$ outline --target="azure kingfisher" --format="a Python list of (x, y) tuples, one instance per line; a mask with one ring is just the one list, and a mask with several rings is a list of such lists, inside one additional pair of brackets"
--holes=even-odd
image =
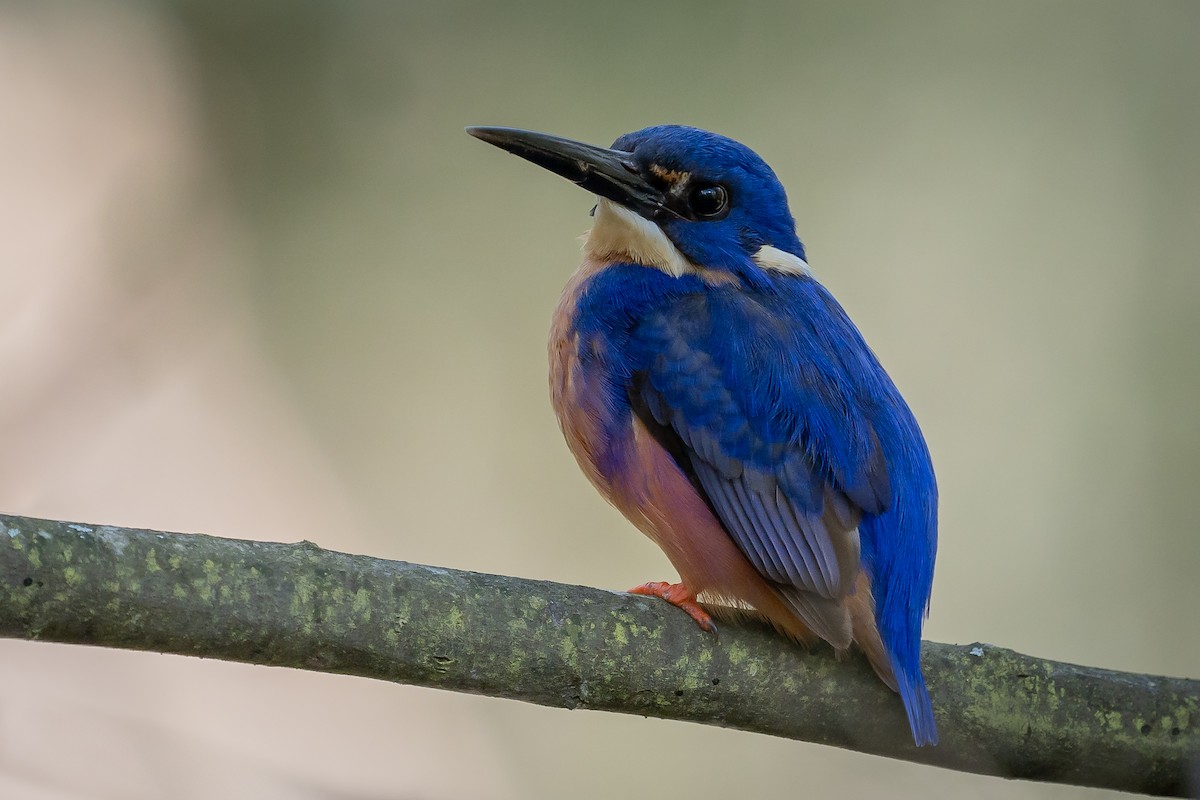
[(531, 131), (492, 127), (470, 127), (467, 132), (568, 179), (598, 196), (580, 267), (568, 281), (553, 318), (549, 347), (552, 402), (563, 434), (579, 465), (600, 493), (661, 548), (680, 575), (681, 583), (648, 583), (632, 591), (668, 600), (712, 632), (713, 622), (696, 598), (754, 610), (779, 630), (804, 644), (823, 638), (840, 654), (857, 642), (884, 683), (900, 693), (916, 745), (936, 744), (936, 726), (919, 659), (923, 619), (928, 612), (936, 549), (937, 488), (929, 452), (913, 414), (845, 311), (810, 271), (782, 185), (770, 167), (746, 145), (691, 126), (661, 125), (620, 136), (609, 149)]

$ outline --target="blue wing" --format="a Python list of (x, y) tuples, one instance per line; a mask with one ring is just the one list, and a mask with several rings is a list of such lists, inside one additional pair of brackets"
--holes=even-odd
[(631, 384), (634, 405), (643, 419), (689, 472), (743, 553), (814, 631), (838, 648), (850, 645), (849, 614), (841, 601), (853, 588), (861, 564), (858, 524), (863, 514), (883, 514), (890, 502), (890, 485), (882, 448), (870, 421), (876, 415), (869, 384), (879, 369), (856, 330), (830, 296), (816, 283), (807, 279), (765, 296), (723, 286), (679, 297), (645, 317), (632, 337), (644, 356)]

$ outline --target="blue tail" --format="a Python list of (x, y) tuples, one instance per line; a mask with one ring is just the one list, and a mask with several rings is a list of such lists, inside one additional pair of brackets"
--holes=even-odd
[(935, 745), (939, 742), (930, 698), (923, 677), (919, 669), (915, 673), (907, 674), (899, 668), (896, 675), (899, 690), (905, 709), (916, 746)]
[[(863, 560), (872, 580), (872, 588), (876, 605), (875, 614), (881, 639), (890, 659), (915, 742), (919, 746), (937, 744), (938, 736), (930, 699), (921, 670), (920, 658), (922, 625), (927, 611), (933, 574), (934, 553), (936, 549), (936, 489), (930, 472), (924, 497), (902, 497), (903, 490), (893, 493), (893, 508), (879, 516), (865, 516), (860, 524)], [(923, 482), (913, 481), (918, 487)]]

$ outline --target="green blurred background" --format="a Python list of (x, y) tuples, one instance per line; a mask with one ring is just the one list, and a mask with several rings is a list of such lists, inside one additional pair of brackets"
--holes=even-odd
[[(933, 449), (942, 491), (942, 541), (928, 639), (993, 642), (1043, 656), (1134, 671), (1200, 675), (1200, 543), (1193, 510), (1200, 444), (1197, 231), (1200, 220), (1200, 6), (1193, 2), (648, 3), (210, 2), (4, 2), (0, 20), (0, 509), (13, 513), (292, 541), (448, 566), (617, 588), (674, 576), (661, 554), (593, 493), (563, 447), (546, 400), (545, 336), (552, 305), (575, 263), (591, 200), (568, 184), (463, 135), (467, 124), (516, 125), (606, 144), (622, 132), (665, 121), (706, 126), (751, 144), (784, 180), (815, 272), (847, 307), (914, 407)], [(1104, 792), (978, 778), (777, 739), (661, 721), (564, 711), (358, 680), (151, 655), (0, 641), (0, 796), (27, 798), (602, 798), (646, 792), (653, 796), (1103, 797)]]

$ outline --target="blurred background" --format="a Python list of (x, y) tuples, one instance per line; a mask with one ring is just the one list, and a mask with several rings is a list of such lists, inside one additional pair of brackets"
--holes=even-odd
[[(991, 642), (1047, 657), (1142, 672), (1200, 676), (1200, 542), (1192, 509), (1200, 450), (1200, 269), (1200, 6), (1192, 2), (697, 3), (686, 9), (620, 0), (603, 4), (442, 2), (9, 2), (0, 11), (0, 507), (9, 513), (287, 541), (453, 567), (617, 588), (675, 576), (658, 550), (601, 501), (574, 466), (548, 409), (544, 346), (550, 311), (576, 261), (591, 199), (566, 183), (462, 134), (465, 124), (516, 125), (606, 144), (621, 133), (659, 122), (693, 123), (746, 141), (774, 166), (786, 186), (815, 271), (853, 315), (914, 408), (933, 449), (942, 491), (942, 539), (928, 639)], [(0, 796), (15, 798), (604, 798), (637, 793), (674, 796), (1101, 797), (1107, 793), (963, 775), (799, 743), (679, 723), (552, 709), (340, 677), (158, 655), (0, 641)]]

